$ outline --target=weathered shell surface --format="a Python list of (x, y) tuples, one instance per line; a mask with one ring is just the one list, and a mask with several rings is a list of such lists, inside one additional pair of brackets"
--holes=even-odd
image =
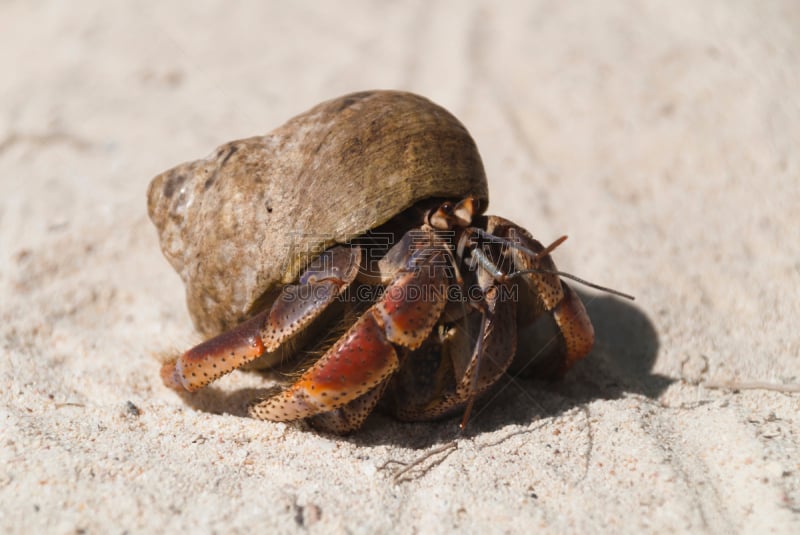
[(342, 96), (322, 103), (263, 136), (233, 141), (219, 147), (209, 158), (182, 164), (155, 177), (148, 188), (148, 214), (158, 229), (162, 251), (186, 284), (187, 304), (197, 329), (210, 337), (246, 319), (258, 297), (292, 281), (312, 256), (337, 242), (342, 243), (381, 224), (421, 200), (437, 197), (458, 199), (471, 194), (488, 203), (488, 188), (478, 149), (463, 125), (446, 110), (418, 95), (393, 91), (369, 91)]

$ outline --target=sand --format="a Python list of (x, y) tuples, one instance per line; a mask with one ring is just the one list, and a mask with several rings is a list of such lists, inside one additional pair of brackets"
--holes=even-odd
[[(3, 1), (0, 8), (0, 262), (0, 533), (312, 532), (317, 533), (666, 533), (800, 533), (800, 335), (800, 214), (800, 8), (795, 1), (537, 2), (276, 3), (139, 3), (88, 0), (79, 3)], [(321, 435), (301, 426), (255, 421), (244, 416), (247, 399), (270, 381), (259, 375), (235, 372), (188, 404), (159, 382), (159, 358), (199, 341), (185, 307), (181, 282), (162, 256), (144, 205), (149, 178), (179, 162), (202, 157), (227, 140), (268, 132), (289, 117), (335, 95), (374, 87), (416, 91), (447, 107), (468, 126), (480, 148), (490, 181), (491, 211), (517, 221), (545, 242), (569, 234), (554, 256), (561, 269), (636, 295), (634, 304), (581, 288), (599, 338), (595, 350), (558, 385), (510, 378), (475, 411), (467, 434), (457, 434), (457, 419), (405, 425), (377, 413), (358, 434), (345, 438)]]

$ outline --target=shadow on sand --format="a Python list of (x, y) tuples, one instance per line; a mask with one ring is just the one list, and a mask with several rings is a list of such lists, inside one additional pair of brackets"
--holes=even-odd
[[(596, 344), (589, 356), (574, 367), (562, 381), (546, 381), (508, 376), (475, 406), (464, 436), (474, 436), (512, 424), (527, 425), (539, 419), (554, 416), (597, 399), (619, 399), (629, 392), (656, 399), (674, 379), (652, 373), (659, 347), (659, 340), (654, 326), (646, 314), (632, 302), (610, 296), (579, 292), (595, 328)], [(462, 415), (435, 422), (409, 423), (397, 422), (384, 415), (373, 415), (359, 432), (348, 439), (362, 445), (392, 444), (414, 449), (427, 448), (450, 441), (459, 436), (458, 424)]]

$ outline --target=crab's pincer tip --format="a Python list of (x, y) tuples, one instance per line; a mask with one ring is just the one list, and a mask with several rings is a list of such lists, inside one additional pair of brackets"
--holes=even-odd
[(177, 366), (177, 362), (168, 362), (162, 366), (160, 373), (162, 381), (164, 385), (178, 392), (186, 392), (186, 389)]

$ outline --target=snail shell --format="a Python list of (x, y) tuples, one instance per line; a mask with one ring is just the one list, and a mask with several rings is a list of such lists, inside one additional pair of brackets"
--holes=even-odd
[(158, 231), (163, 254), (185, 282), (188, 308), (198, 331), (210, 337), (246, 319), (266, 295), (295, 280), (302, 269), (322, 251), (335, 243), (342, 243), (383, 224), (410, 207), (429, 198), (459, 199), (471, 194), (488, 205), (488, 189), (483, 165), (475, 144), (465, 127), (445, 109), (416, 94), (394, 91), (367, 91), (347, 95), (321, 103), (265, 135), (230, 142), (219, 147), (210, 157), (177, 166), (154, 177), (148, 189), (148, 212)]

